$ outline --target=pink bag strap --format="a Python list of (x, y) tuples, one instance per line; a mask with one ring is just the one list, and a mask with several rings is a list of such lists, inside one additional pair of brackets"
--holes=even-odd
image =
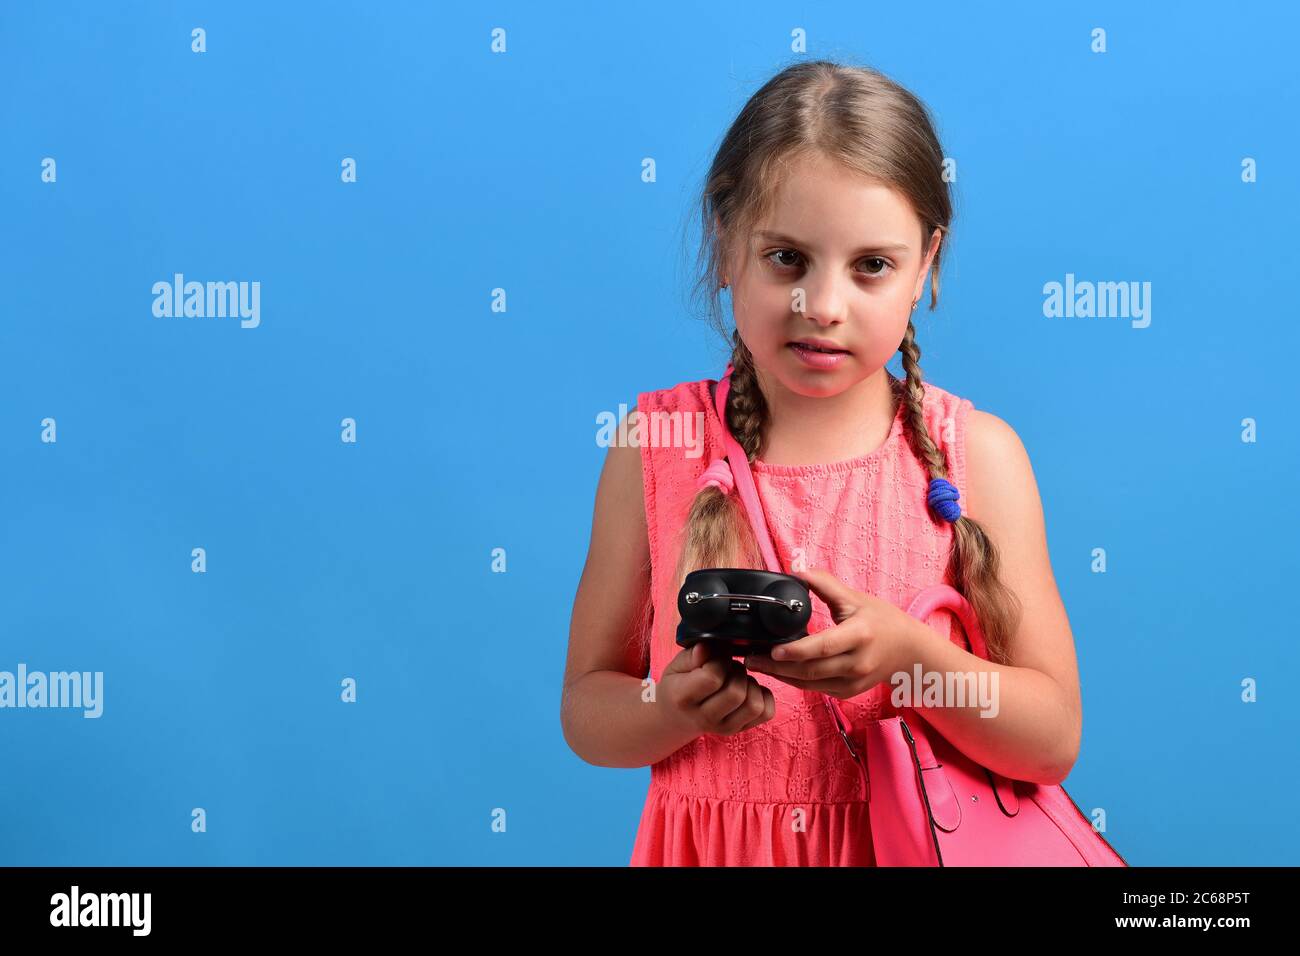
[(732, 434), (727, 424), (725, 411), (733, 365), (729, 363), (715, 393), (715, 409), (721, 428), (722, 444), (731, 469), (737, 492), (747, 512), (768, 571), (781, 573), (781, 568), (775, 550), (746, 454)]
[[(908, 614), (925, 622), (932, 614), (941, 609), (951, 610), (956, 616), (965, 632), (970, 653), (988, 661), (987, 647), (977, 615), (966, 597), (949, 585), (941, 584), (924, 589), (915, 596), (907, 609)], [(954, 631), (952, 638), (954, 643), (961, 643)]]
[[(729, 363), (715, 390), (715, 410), (720, 426), (723, 447), (731, 469), (737, 492), (748, 515), (768, 571), (783, 573), (774, 545), (748, 461), (748, 457), (733, 436), (727, 423), (725, 411), (733, 365)], [(850, 724), (837, 700), (823, 692), (822, 697), (836, 727), (854, 760), (862, 764), (848, 731)]]
[[(940, 584), (917, 593), (906, 612), (924, 622), (937, 610), (944, 609), (952, 611), (957, 617), (966, 636), (965, 643), (972, 654), (984, 660), (989, 660), (986, 642), (978, 617), (968, 599), (949, 585)], [(915, 708), (903, 708), (904, 713), (911, 713), (922, 720), (913, 722), (912, 734), (918, 757), (924, 767), (935, 768), (935, 772), (942, 773), (941, 766), (935, 758), (924, 730), (924, 714), (916, 714)], [(1019, 798), (1015, 791), (1013, 781), (1004, 775), (990, 770), (989, 775), (997, 798), (1004, 808), (1016, 808), (1019, 804)], [(957, 631), (953, 629), (950, 640), (961, 646)]]

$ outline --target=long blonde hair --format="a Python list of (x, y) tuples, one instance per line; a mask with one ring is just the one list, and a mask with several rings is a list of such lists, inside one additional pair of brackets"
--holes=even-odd
[[(734, 244), (770, 211), (781, 167), (802, 155), (818, 153), (899, 191), (909, 200), (922, 225), (923, 246), (937, 228), (943, 238), (931, 264), (930, 310), (937, 305), (942, 250), (947, 246), (953, 210), (949, 186), (942, 174), (944, 155), (927, 108), (914, 94), (871, 68), (821, 60), (800, 62), (777, 73), (748, 100), (724, 137), (708, 172), (700, 201), (702, 270), (695, 291), (704, 293), (709, 318), (726, 340), (719, 293), (723, 267)], [(956, 589), (967, 597), (980, 620), (991, 660), (1006, 664), (1008, 641), (1018, 622), (1020, 608), (1015, 596), (999, 579), (997, 550), (981, 526), (963, 513), (954, 523), (950, 570)], [(707, 567), (763, 567), (752, 530), (737, 497), (708, 485), (694, 497), (681, 536), (681, 549), (671, 584), (674, 595), (689, 571)], [(749, 350), (736, 332), (731, 335), (733, 372), (726, 410), (727, 425), (751, 463), (761, 448), (768, 411)], [(931, 479), (949, 477), (945, 453), (930, 439), (923, 415), (923, 381), (915, 326), (910, 318), (899, 350), (906, 376), (901, 385), (904, 423), (910, 445)]]

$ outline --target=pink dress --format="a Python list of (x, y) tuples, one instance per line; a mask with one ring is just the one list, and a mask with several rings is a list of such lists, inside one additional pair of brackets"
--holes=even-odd
[[(821, 697), (762, 674), (754, 674), (775, 695), (775, 718), (735, 736), (702, 735), (651, 767), (651, 778), (630, 863), (635, 866), (675, 865), (874, 866), (867, 805), (861, 776)], [(825, 567), (847, 584), (904, 608), (920, 589), (952, 581), (947, 572), (952, 526), (929, 513), (926, 502), (928, 476), (907, 442), (901, 404), (886, 442), (869, 455), (833, 463), (791, 466), (753, 462), (751, 467), (783, 570)], [(640, 415), (677, 412), (704, 426), (703, 454), (697, 442), (667, 442), (675, 419), (661, 418), (642, 444), (644, 496), (652, 563), (651, 676), (658, 682), (666, 665), (681, 649), (675, 644), (677, 587), (671, 579), (681, 530), (701, 472), (721, 450), (708, 379), (638, 395)], [(947, 456), (949, 479), (967, 502), (964, 432), (971, 403), (927, 382), (922, 406), (930, 437)], [(865, 745), (863, 722), (894, 714), (886, 682), (841, 703), (859, 752)], [(810, 633), (831, 625), (829, 610), (815, 594)], [(930, 625), (947, 638), (956, 619), (944, 610), (930, 618)]]

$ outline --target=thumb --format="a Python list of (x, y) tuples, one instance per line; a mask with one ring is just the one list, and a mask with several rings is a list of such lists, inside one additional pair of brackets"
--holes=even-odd
[(860, 595), (856, 591), (844, 584), (827, 570), (818, 568), (792, 572), (793, 575), (802, 581), (823, 600), (831, 611), (834, 620), (838, 622), (854, 612), (859, 607)]
[(665, 673), (671, 672), (676, 673), (697, 669), (709, 659), (709, 650), (704, 641), (700, 641), (688, 648), (682, 649), (669, 663), (665, 669)]
[(704, 641), (699, 641), (692, 647), (689, 662), (691, 669), (697, 669), (702, 666), (710, 659), (711, 654), (709, 644)]

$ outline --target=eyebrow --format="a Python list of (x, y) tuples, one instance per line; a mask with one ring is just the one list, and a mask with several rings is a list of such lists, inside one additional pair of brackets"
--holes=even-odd
[[(895, 242), (883, 242), (877, 244), (866, 246), (855, 251), (852, 255), (856, 256), (868, 253), (883, 252), (905, 252), (909, 250), (907, 243)], [(808, 244), (787, 235), (767, 230), (759, 230), (754, 233), (759, 238), (780, 242), (799, 247), (808, 248)]]

